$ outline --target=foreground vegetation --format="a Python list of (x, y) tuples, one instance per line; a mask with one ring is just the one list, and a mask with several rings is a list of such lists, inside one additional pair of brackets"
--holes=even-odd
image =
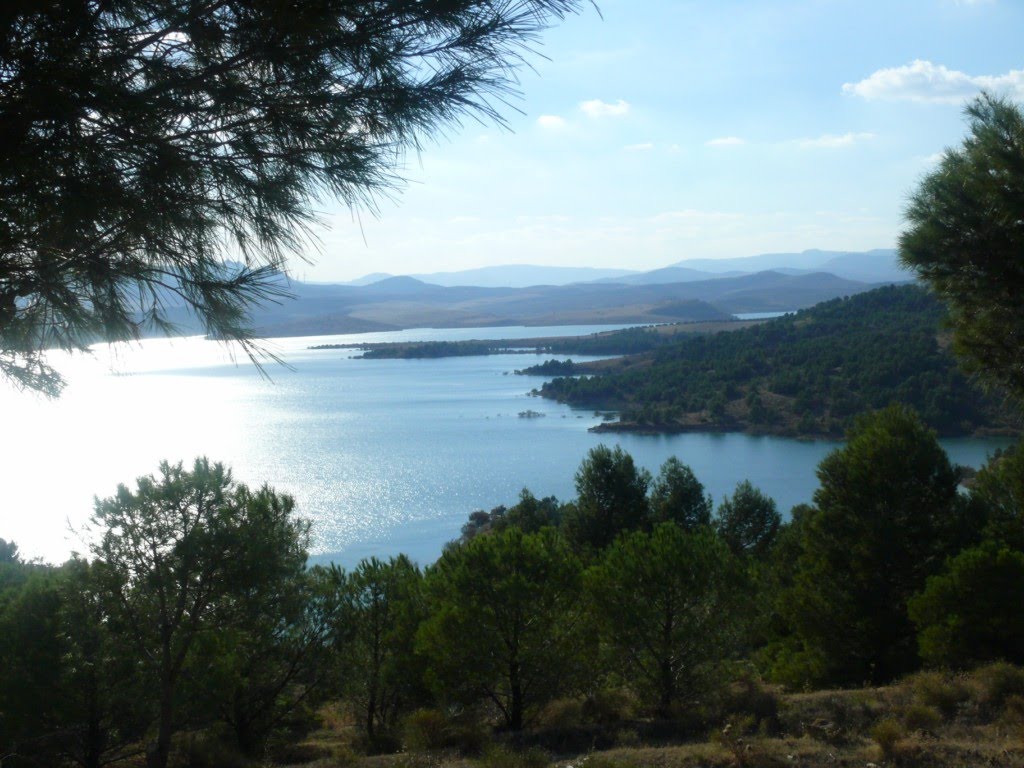
[(858, 413), (899, 402), (915, 408), (927, 424), (944, 436), (969, 435), (978, 432), (1019, 432), (1019, 416), (1005, 408), (999, 396), (988, 396), (958, 368), (941, 327), (945, 311), (934, 295), (916, 286), (890, 286), (845, 299), (838, 299), (735, 332), (680, 339), (651, 353), (622, 359), (616, 366), (576, 366), (575, 372), (597, 371), (598, 375), (558, 378), (541, 386), (541, 395), (574, 405), (623, 411), (620, 423), (601, 426), (601, 430), (636, 429), (647, 431), (710, 430), (742, 430), (791, 435), (842, 435)]
[(535, 726), (513, 747), (508, 740), (420, 712), (405, 723), (406, 752), (390, 757), (360, 757), (352, 742), (354, 726), (334, 710), (324, 711), (320, 727), (282, 759), (323, 768), (341, 766), (499, 768), (537, 768), (579, 766), (590, 768), (713, 768), (797, 766), (801, 767), (896, 765), (923, 768), (980, 767), (1020, 768), (1024, 761), (1024, 669), (997, 663), (966, 674), (919, 672), (889, 686), (848, 690), (839, 689), (789, 694), (746, 678), (724, 689), (697, 717), (685, 722), (640, 718), (636, 701), (623, 691), (559, 700), (548, 706)]
[[(715, 509), (691, 469), (671, 458), (654, 478), (621, 450), (598, 446), (587, 455), (576, 475), (577, 497), (565, 504), (524, 491), (514, 506), (475, 512), (438, 562), (423, 570), (404, 557), (365, 560), (353, 570), (305, 567), (307, 531), (287, 496), (238, 484), (223, 466), (200, 460), (190, 469), (173, 464), (96, 504), (92, 554), (57, 567), (22, 561), (14, 544), (3, 545), (0, 560), (0, 748), (5, 767), (76, 764), (249, 765), (302, 748), (331, 703), (353, 753), (388, 754), (415, 747), (459, 750), (476, 757), (494, 739), (521, 753), (492, 752), (480, 759), (519, 766), (531, 744), (563, 755), (609, 745), (688, 743), (657, 758), (668, 766), (704, 753), (691, 744), (722, 731), (706, 760), (741, 761), (752, 734), (804, 736), (782, 725), (763, 680), (795, 690), (888, 683), (922, 668), (966, 668), (999, 660), (1024, 663), (1024, 492), (1024, 451), (999, 456), (979, 472), (969, 495), (956, 491), (961, 476), (915, 413), (895, 406), (861, 419), (845, 444), (823, 460), (813, 506), (798, 507), (785, 523), (772, 500), (746, 482)], [(894, 744), (932, 715), (872, 705), (861, 716), (872, 729), (895, 729)], [(969, 727), (988, 728), (1006, 713), (986, 710)], [(1008, 686), (1024, 695), (1024, 674), (1004, 670)], [(560, 733), (544, 735), (560, 717), (567, 723)], [(849, 744), (868, 749), (862, 733)]]

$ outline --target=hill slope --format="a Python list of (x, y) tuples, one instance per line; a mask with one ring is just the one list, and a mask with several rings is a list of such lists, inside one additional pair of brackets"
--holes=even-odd
[(545, 384), (540, 394), (575, 405), (622, 409), (622, 421), (601, 428), (650, 431), (751, 431), (783, 434), (840, 435), (856, 414), (897, 401), (913, 406), (942, 435), (964, 435), (987, 431), (1017, 432), (1020, 424), (993, 399), (985, 397), (958, 369), (940, 330), (944, 309), (930, 294), (914, 286), (888, 286), (847, 299), (838, 299), (746, 329), (710, 336), (689, 338), (654, 352), (577, 368), (602, 375), (577, 378), (559, 378)]
[[(639, 324), (725, 320), (733, 313), (795, 310), (834, 297), (859, 293), (872, 287), (869, 283), (847, 280), (828, 273), (791, 274), (768, 270), (761, 273), (686, 282), (635, 284), (595, 282), (566, 285), (538, 285), (524, 288), (434, 285), (408, 276), (388, 277), (364, 286), (289, 282), (282, 274), (278, 285), (293, 297), (254, 309), (251, 321), (258, 334), (264, 337), (340, 333), (422, 327), (472, 327), (514, 325)], [(202, 332), (183, 306), (171, 318), (180, 324), (182, 332)]]

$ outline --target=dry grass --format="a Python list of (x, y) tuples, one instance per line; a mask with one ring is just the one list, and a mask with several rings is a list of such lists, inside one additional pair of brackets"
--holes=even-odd
[[(778, 695), (778, 716), (772, 727), (748, 713), (714, 715), (723, 719), (702, 737), (687, 741), (682, 735), (654, 745), (644, 737), (646, 720), (619, 721), (607, 726), (614, 748), (553, 755), (534, 746), (518, 752), (502, 745), (500, 736), (474, 757), (461, 756), (452, 746), (368, 757), (356, 753), (353, 725), (341, 710), (324, 710), (321, 728), (295, 749), (294, 756), (307, 755), (306, 761), (278, 762), (276, 768), (563, 768), (859, 768), (1013, 768), (1024, 768), (1024, 695), (1016, 692), (1024, 682), (1017, 669), (997, 664), (968, 676), (932, 672), (915, 675), (891, 687)], [(548, 708), (546, 727), (577, 726), (583, 715), (581, 702), (567, 699)]]

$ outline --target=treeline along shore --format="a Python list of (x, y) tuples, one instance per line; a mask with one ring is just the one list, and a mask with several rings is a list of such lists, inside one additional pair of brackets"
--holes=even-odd
[[(942, 436), (1020, 435), (1021, 417), (997, 390), (986, 392), (957, 366), (944, 325), (945, 309), (933, 295), (917, 286), (890, 286), (830, 302), (730, 332), (677, 338), (657, 348), (611, 360), (573, 365), (568, 374), (541, 385), (537, 394), (574, 406), (619, 411), (620, 420), (599, 425), (594, 431), (684, 432), (689, 431), (733, 431), (807, 437), (841, 437), (858, 413), (897, 402), (913, 407), (927, 424)], [(545, 364), (527, 372), (543, 373)]]
[(328, 344), (312, 346), (312, 350), (352, 349), (364, 351), (356, 357), (367, 359), (411, 359), (522, 353), (527, 354), (549, 353), (553, 354), (622, 355), (653, 350), (669, 344), (680, 335), (702, 334), (747, 327), (762, 321), (740, 320), (720, 320), (711, 322), (690, 322), (638, 327), (621, 330), (598, 332), (582, 336), (556, 336), (515, 339), (487, 340), (386, 342)]

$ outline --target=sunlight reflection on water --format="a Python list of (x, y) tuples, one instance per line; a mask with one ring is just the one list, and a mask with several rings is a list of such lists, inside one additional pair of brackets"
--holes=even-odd
[[(434, 559), (473, 509), (512, 503), (524, 485), (539, 495), (573, 496), (573, 473), (588, 449), (601, 442), (621, 444), (652, 472), (672, 453), (690, 465), (717, 501), (746, 477), (778, 500), (781, 510), (809, 499), (816, 484), (813, 468), (835, 444), (732, 435), (618, 436), (587, 433), (601, 416), (526, 396), (541, 380), (506, 374), (544, 358), (533, 354), (429, 360), (354, 360), (350, 350), (308, 350), (313, 344), (370, 341), (367, 336), (276, 339), (272, 345), (294, 368), (269, 367), (270, 382), (241, 357), (237, 366), (224, 346), (199, 339), (154, 340), (131, 346), (98, 347), (94, 356), (53, 356), (70, 381), (63, 397), (55, 401), (0, 388), (0, 404), (7, 429), (0, 459), (0, 477), (5, 493), (0, 518), (0, 537), (16, 541), (25, 553), (56, 561), (85, 546), (78, 533), (91, 513), (93, 495), (108, 496), (122, 483), (155, 471), (161, 459), (190, 461), (200, 454), (231, 465), (238, 479), (256, 486), (265, 482), (296, 497), (299, 513), (313, 520), (314, 553), (332, 553), (346, 565), (367, 554), (388, 555), (403, 551), (424, 562)], [(417, 330), (374, 336), (378, 339), (512, 338), (590, 332), (594, 328)], [(956, 461), (976, 465), (1003, 440), (945, 441)], [(529, 409), (543, 413), (545, 418), (519, 419), (517, 413)]]

